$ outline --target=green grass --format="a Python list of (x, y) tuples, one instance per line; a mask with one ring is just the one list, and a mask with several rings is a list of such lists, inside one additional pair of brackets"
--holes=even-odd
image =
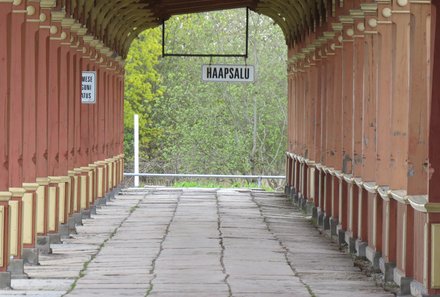
[[(258, 185), (256, 183), (240, 182), (226, 183), (222, 183), (206, 181), (183, 181), (179, 182), (175, 182), (172, 187), (181, 188), (258, 188)], [(272, 191), (274, 190), (270, 187), (265, 185), (262, 185), (261, 189), (268, 191)]]

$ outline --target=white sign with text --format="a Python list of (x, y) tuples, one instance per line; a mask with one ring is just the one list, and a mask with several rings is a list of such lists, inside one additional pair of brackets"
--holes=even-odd
[(202, 80), (208, 82), (254, 82), (255, 78), (254, 67), (253, 65), (202, 65)]
[(82, 85), (81, 90), (82, 88), (81, 97), (81, 103), (86, 104), (95, 104), (96, 102), (96, 72), (94, 71), (83, 71), (82, 74)]

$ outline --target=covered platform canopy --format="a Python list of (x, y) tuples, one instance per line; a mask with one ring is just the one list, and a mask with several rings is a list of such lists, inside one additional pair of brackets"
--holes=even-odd
[[(0, 123), (0, 279), (9, 266), (35, 251), (41, 239), (57, 237), (76, 218), (95, 205), (122, 181), (124, 164), (124, 62), (131, 43), (142, 31), (159, 25), (174, 15), (245, 7), (271, 18), (283, 29), (288, 50), (286, 76), (288, 83), (288, 146), (286, 150), (286, 192), (301, 205), (308, 206), (318, 224), (354, 253), (370, 260), (374, 268), (383, 272), (385, 281), (393, 281), (399, 285), (402, 295), (435, 296), (440, 295), (440, 37), (439, 1), (413, 0), (168, 0), (0, 0), (0, 110), (4, 111)], [(96, 72), (96, 103), (87, 105), (81, 102), (83, 71)]]
[[(93, 1), (73, 0), (65, 3), (66, 14), (77, 20), (87, 28), (89, 34), (103, 41), (105, 45), (111, 48), (122, 57), (126, 56), (132, 40), (146, 29), (160, 25), (166, 20), (174, 15), (247, 7), (256, 12), (271, 17), (282, 29), (285, 35), (287, 44), (291, 44), (305, 36), (306, 32), (311, 31), (318, 25), (326, 20), (327, 10), (332, 8), (328, 1), (320, 0), (238, 0), (213, 1), (207, 0), (187, 0), (183, 1), (175, 0), (97, 0)], [(64, 7), (63, 1), (57, 1), (59, 8)]]

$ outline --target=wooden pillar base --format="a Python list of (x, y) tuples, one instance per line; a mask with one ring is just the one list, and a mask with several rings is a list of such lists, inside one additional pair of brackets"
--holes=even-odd
[(105, 193), (104, 181), (105, 163), (106, 162), (99, 161), (95, 163), (97, 166), (97, 197), (100, 198), (104, 197)]
[(84, 209), (88, 208), (88, 199), (87, 195), (88, 191), (87, 186), (87, 176), (83, 169), (81, 168), (76, 168), (75, 170), (74, 168), (75, 176), (75, 180), (77, 191), (77, 207), (75, 208), (75, 212), (81, 212), (82, 209)]
[(67, 222), (68, 212), (67, 213), (69, 201), (68, 200), (68, 192), (67, 194), (68, 187), (69, 177), (65, 176), (60, 176), (62, 177), (58, 177), (58, 195), (59, 197), (58, 202), (59, 200), (58, 207), (58, 225), (64, 224)]
[(86, 187), (85, 192), (86, 205), (85, 205), (84, 209), (89, 209), (91, 205), (92, 205), (94, 200), (93, 193), (93, 169), (90, 167), (82, 167), (80, 168), (82, 171), (83, 175), (82, 175), (85, 180)]
[(11, 188), (8, 190), (12, 193), (12, 197), (9, 201), (9, 210), (10, 214), (9, 229), (10, 238), (9, 247), (9, 256), (15, 259), (21, 259), (21, 254), (23, 246), (22, 238), (23, 222), (23, 204), (22, 200), (26, 190), (22, 188)]
[(48, 217), (48, 211), (49, 189), (49, 178), (37, 178), (37, 183), (39, 186), (36, 191), (37, 197), (37, 208), (36, 229), (37, 235), (47, 235)]
[(433, 212), (429, 214), (430, 227), (427, 228), (428, 238), (430, 238), (430, 242), (428, 242), (428, 250), (430, 254), (428, 257), (428, 272), (430, 276), (427, 281), (428, 281), (428, 290), (429, 294), (435, 295), (436, 294), (440, 295), (440, 239), (440, 212), (434, 212), (434, 209)]
[(76, 195), (77, 193), (75, 189), (75, 172), (69, 170), (68, 173), (68, 199), (69, 203), (68, 208), (68, 216), (71, 217), (75, 211), (75, 208), (77, 199)]
[[(13, 195), (9, 192), (0, 192), (0, 275), (0, 287), (5, 284), (4, 280), (6, 277), (5, 273), (9, 263), (9, 202)], [(9, 287), (10, 285), (10, 272), (9, 275)]]
[[(23, 249), (34, 249), (36, 242), (37, 208), (37, 191), (39, 187), (39, 183), (23, 183), (23, 187), (26, 192), (23, 197)], [(25, 261), (34, 262), (33, 260), (29, 260), (29, 261), (25, 259)]]
[(60, 192), (59, 189), (60, 178), (52, 176), (53, 177), (49, 177), (48, 196), (48, 219), (47, 230), (48, 234), (54, 234), (58, 233), (59, 217)]
[(382, 214), (381, 223), (379, 227), (382, 229), (381, 234), (382, 240), (381, 257), (379, 260), (379, 267), (381, 271), (384, 275), (384, 280), (388, 282), (393, 281), (394, 276), (395, 260), (396, 231), (395, 224), (395, 218), (393, 218), (391, 206), (394, 201), (390, 200), (390, 191), (389, 187), (385, 186), (379, 186), (377, 189), (378, 202), (377, 203), (382, 205)]
[(97, 192), (97, 174), (98, 166), (95, 164), (89, 164), (88, 168), (89, 168), (90, 183), (90, 187), (89, 189), (90, 195), (89, 200), (91, 205), (94, 205), (96, 200), (98, 199)]
[[(398, 270), (398, 274), (405, 276), (412, 272), (412, 260), (408, 259), (412, 256), (412, 248), (408, 250), (408, 246), (413, 244), (408, 240), (412, 239), (412, 234), (409, 233), (413, 232), (408, 227), (413, 224), (412, 219), (408, 210), (409, 203), (406, 197), (407, 197), (406, 191), (401, 190), (397, 191), (390, 191), (391, 196), (397, 203), (396, 233), (396, 269)], [(407, 271), (409, 267), (411, 271)]]

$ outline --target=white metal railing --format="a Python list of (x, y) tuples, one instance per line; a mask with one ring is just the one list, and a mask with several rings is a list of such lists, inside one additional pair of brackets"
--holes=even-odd
[(218, 178), (241, 179), (257, 179), (258, 187), (261, 187), (261, 183), (263, 179), (279, 179), (283, 180), (286, 179), (286, 176), (281, 176), (259, 175), (231, 175), (209, 174), (172, 174), (150, 173), (124, 173), (124, 176), (131, 177), (152, 177), (175, 178)]

